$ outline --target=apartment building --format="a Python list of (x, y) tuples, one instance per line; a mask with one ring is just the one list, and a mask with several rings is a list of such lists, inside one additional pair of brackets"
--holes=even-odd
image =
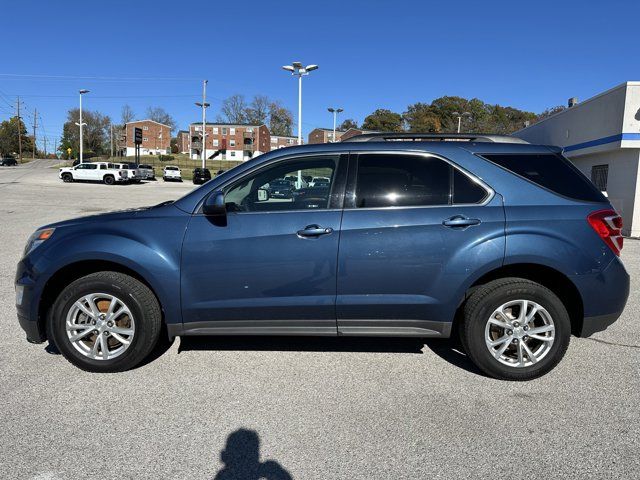
[(329, 128), (316, 128), (309, 133), (308, 140), (308, 144), (331, 143), (329, 142), (339, 141), (341, 137), (345, 132), (336, 130), (336, 140), (333, 139), (333, 129)]
[(340, 141), (344, 141), (352, 137), (363, 134), (374, 133), (378, 133), (377, 131), (371, 130), (367, 130), (356, 128), (350, 128), (344, 132), (340, 137)]
[[(205, 156), (209, 159), (217, 150), (226, 149), (225, 153), (220, 154), (216, 159), (238, 161), (245, 161), (267, 152), (271, 149), (270, 131), (266, 125), (257, 125), (222, 123), (213, 123), (207, 122), (205, 126), (206, 133)], [(190, 141), (190, 158), (201, 158), (202, 148), (202, 122), (195, 122), (190, 125), (189, 133)]]
[(288, 136), (270, 135), (270, 150), (273, 150), (298, 145), (298, 138), (294, 136)]
[(134, 128), (141, 128), (143, 137), (140, 147), (140, 155), (149, 155), (166, 154), (170, 153), (171, 131), (171, 127), (149, 119), (129, 122), (125, 124), (122, 130), (120, 140), (122, 147), (121, 153), (126, 156), (135, 156)]
[(190, 138), (189, 131), (181, 130), (177, 132), (176, 138), (176, 142), (178, 149), (178, 153), (184, 154), (188, 154), (190, 150)]

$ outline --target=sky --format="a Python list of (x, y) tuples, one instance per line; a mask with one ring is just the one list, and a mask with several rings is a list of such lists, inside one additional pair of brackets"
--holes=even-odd
[(208, 119), (216, 119), (222, 99), (239, 92), (249, 99), (257, 93), (281, 100), (297, 117), (297, 81), (280, 67), (295, 61), (320, 66), (303, 80), (303, 135), (317, 127), (332, 127), (332, 117), (326, 107), (344, 108), (339, 121), (351, 117), (359, 123), (376, 108), (385, 108), (402, 113), (413, 102), (427, 102), (444, 95), (456, 95), (537, 112), (564, 103), (572, 96), (583, 100), (628, 80), (640, 80), (640, 1), (546, 0), (528, 1), (353, 1), (231, 1), (169, 2), (164, 0), (108, 1), (2, 1), (3, 31), (0, 61), (0, 122), (13, 114), (19, 94), (29, 131), (37, 108), (39, 146), (46, 135), (50, 147), (59, 138), (68, 109), (77, 107), (79, 88), (91, 90), (83, 99), (83, 108), (102, 112), (118, 123), (122, 106), (128, 104), (141, 119), (149, 106), (161, 106), (170, 113), (182, 129), (202, 117), (194, 103), (200, 99), (203, 79), (208, 79)]

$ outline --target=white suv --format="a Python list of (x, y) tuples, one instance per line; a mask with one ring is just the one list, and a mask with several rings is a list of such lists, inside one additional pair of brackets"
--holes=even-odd
[(180, 168), (176, 166), (167, 165), (163, 170), (163, 180), (166, 181), (173, 180), (182, 182), (181, 172)]
[(65, 182), (82, 181), (98, 181), (103, 182), (108, 185), (112, 185), (116, 183), (123, 183), (128, 181), (128, 175), (127, 171), (119, 168), (114, 164), (105, 162), (85, 162), (72, 167), (64, 167), (59, 169), (59, 177)]

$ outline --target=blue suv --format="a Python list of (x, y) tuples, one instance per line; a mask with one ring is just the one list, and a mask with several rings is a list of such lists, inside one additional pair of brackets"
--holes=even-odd
[[(92, 372), (112, 372), (130, 369), (148, 356), (162, 335), (305, 335), (310, 336), (459, 337), (467, 354), (484, 373), (500, 379), (526, 380), (548, 373), (564, 355), (572, 333), (583, 337), (604, 329), (620, 316), (628, 297), (629, 277), (620, 259), (622, 220), (607, 200), (555, 147), (531, 145), (515, 138), (486, 135), (452, 135), (376, 134), (354, 137), (347, 142), (286, 148), (263, 155), (223, 173), (180, 199), (147, 208), (81, 218), (48, 225), (36, 231), (29, 240), (15, 276), (18, 318), (30, 342), (51, 341), (72, 364)], [(290, 177), (293, 192), (304, 189), (304, 194), (276, 195), (273, 186)], [(304, 179), (317, 177), (330, 179), (324, 188), (308, 188)]]

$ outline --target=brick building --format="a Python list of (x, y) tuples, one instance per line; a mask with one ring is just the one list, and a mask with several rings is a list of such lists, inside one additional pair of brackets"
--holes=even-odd
[[(205, 155), (208, 159), (218, 150), (226, 148), (226, 152), (215, 159), (238, 161), (245, 161), (267, 152), (271, 149), (270, 131), (266, 125), (256, 125), (221, 123), (214, 123), (206, 122), (206, 134)], [(191, 123), (189, 132), (190, 144), (190, 156), (195, 159), (201, 158), (202, 146), (202, 122)]]
[(273, 150), (286, 147), (298, 145), (298, 138), (294, 136), (286, 136), (270, 135), (270, 150)]
[(190, 138), (189, 131), (181, 130), (177, 132), (176, 138), (176, 142), (178, 149), (178, 153), (184, 154), (188, 154), (190, 151)]
[[(316, 128), (309, 133), (308, 139), (308, 143), (310, 144), (329, 143), (334, 141), (333, 136), (333, 129), (327, 128)], [(341, 137), (345, 132), (336, 130), (336, 137), (335, 141), (340, 141)]]
[(126, 156), (135, 156), (134, 128), (141, 128), (143, 137), (140, 147), (140, 155), (149, 155), (166, 154), (170, 153), (171, 132), (171, 128), (167, 125), (162, 124), (149, 119), (134, 121), (128, 123), (123, 127), (121, 136), (122, 154)]
[(350, 128), (344, 132), (340, 138), (340, 141), (344, 141), (348, 139), (357, 135), (363, 134), (374, 133), (378, 133), (377, 131), (371, 130), (367, 130), (356, 128)]

